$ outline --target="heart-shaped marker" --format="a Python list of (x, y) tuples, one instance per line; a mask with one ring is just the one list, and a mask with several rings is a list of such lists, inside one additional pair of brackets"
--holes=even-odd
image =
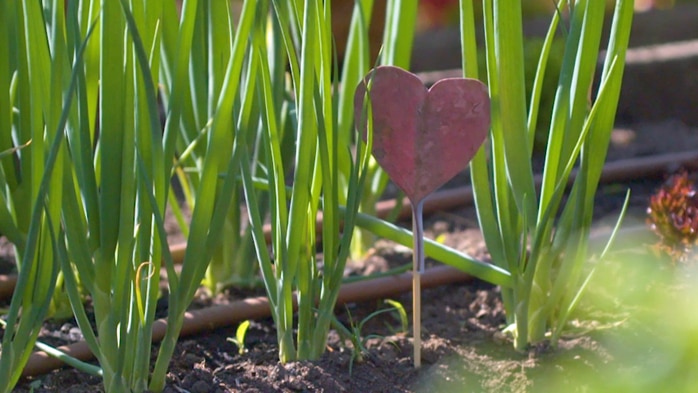
[(380, 66), (373, 70), (357, 88), (355, 95), (355, 120), (366, 139), (366, 119), (362, 119), (363, 105), (367, 83), (370, 87), (370, 99), (372, 106), (373, 128), (373, 155), (390, 177), (405, 193), (413, 203), (418, 203), (465, 168), (487, 136), (490, 122), (490, 108), (487, 87), (477, 79), (451, 78), (440, 80), (428, 90), (417, 76), (400, 68), (391, 66)]
[(396, 184), (403, 190), (412, 203), (414, 248), (413, 257), (413, 340), (415, 369), (421, 366), (421, 292), (420, 276), (424, 269), (424, 254), (422, 208), (425, 197), (445, 183), (466, 167), (486, 138), (490, 122), (490, 103), (486, 86), (477, 80), (460, 78), (444, 79), (437, 82), (430, 89), (426, 89), (420, 79), (415, 75), (399, 68), (390, 66), (381, 66), (373, 70), (358, 86), (355, 95), (355, 119), (365, 141), (367, 137), (367, 111), (363, 109), (368, 85), (373, 129), (373, 156)]

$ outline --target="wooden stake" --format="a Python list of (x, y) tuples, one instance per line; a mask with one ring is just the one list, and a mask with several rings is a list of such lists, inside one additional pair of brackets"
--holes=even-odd
[(414, 244), (413, 251), (413, 345), (414, 367), (421, 368), (421, 275), (424, 271), (425, 259), (424, 251), (423, 216), (423, 199), (416, 203), (412, 203), (413, 209), (413, 240)]

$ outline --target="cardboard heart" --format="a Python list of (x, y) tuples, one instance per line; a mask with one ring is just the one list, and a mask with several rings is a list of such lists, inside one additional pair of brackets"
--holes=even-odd
[(370, 87), (370, 100), (372, 107), (373, 129), (373, 155), (380, 165), (414, 203), (419, 202), (464, 169), (487, 137), (490, 123), (490, 103), (487, 87), (477, 79), (451, 78), (440, 80), (428, 90), (417, 76), (400, 68), (391, 66), (380, 66), (373, 70), (359, 85), (355, 93), (355, 119), (365, 141), (367, 132), (363, 106), (367, 83)]

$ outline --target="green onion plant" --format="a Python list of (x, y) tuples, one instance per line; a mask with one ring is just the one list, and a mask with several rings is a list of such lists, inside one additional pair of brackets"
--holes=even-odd
[[(63, 108), (66, 92), (75, 87), (76, 75), (70, 64), (81, 64), (85, 46), (75, 39), (70, 46), (66, 44), (65, 37), (75, 33), (66, 28), (62, 1), (58, 7), (43, 9), (41, 2), (0, 2), (0, 104), (0, 231), (14, 245), (19, 277), (5, 322), (0, 357), (0, 392), (11, 391), (17, 381), (34, 345), (44, 319), (56, 311), (56, 299), (66, 299), (66, 294), (56, 286), (60, 267), (51, 233), (57, 232), (61, 214), (62, 194), (62, 167), (66, 158), (66, 150), (61, 141), (68, 114)], [(89, 23), (86, 21), (84, 34), (88, 34)]]
[[(0, 2), (3, 23), (0, 68), (0, 133), (2, 140), (3, 205), (0, 210), (4, 234), (22, 248), (19, 278), (9, 311), (0, 357), (0, 391), (11, 391), (32, 350), (60, 269), (74, 315), (87, 343), (98, 360), (106, 392), (163, 391), (168, 366), (184, 319), (184, 312), (203, 279), (210, 259), (218, 248), (238, 176), (241, 144), (236, 143), (235, 105), (243, 95), (239, 82), (257, 2), (245, 1), (237, 25), (233, 29), (228, 2), (185, 1), (180, 16), (175, 1), (84, 1), (56, 1)], [(174, 268), (163, 223), (170, 192), (170, 180), (182, 157), (197, 147), (201, 152), (196, 182), (197, 196), (188, 233), (188, 245), (179, 274)], [(161, 267), (167, 276), (168, 326), (154, 365), (150, 367), (152, 326), (160, 290)], [(199, 109), (205, 129), (194, 139), (186, 139), (192, 125), (186, 118)], [(190, 69), (212, 63), (210, 80), (190, 79)], [(29, 212), (13, 209), (20, 192), (31, 207)], [(93, 314), (88, 316), (82, 294), (90, 295)], [(163, 102), (165, 125), (161, 126), (158, 94)], [(194, 106), (195, 98), (208, 100), (206, 106)], [(30, 223), (24, 237), (19, 223)], [(11, 218), (18, 211), (27, 217)], [(33, 144), (20, 149), (30, 138)], [(16, 232), (8, 222), (21, 229)]]
[[(513, 0), (485, 0), (482, 8), (486, 58), (486, 78), (491, 94), (492, 122), (490, 139), (471, 162), (471, 172), (479, 221), (494, 264), (510, 272), (512, 285), (501, 290), (510, 330), (514, 337), (514, 346), (520, 350), (546, 339), (555, 344), (586, 283), (584, 263), (588, 258), (587, 242), (592, 218), (595, 194), (606, 155), (616, 111), (633, 13), (633, 0), (616, 0), (608, 40), (602, 44), (606, 7), (605, 0), (559, 0), (543, 45), (528, 108), (524, 84), (524, 59), (521, 2)], [(557, 35), (566, 43), (548, 133), (542, 185), (536, 188), (531, 161), (542, 87), (551, 45)], [(473, 1), (460, 0), (464, 76), (478, 77)], [(578, 173), (565, 199), (565, 194), (572, 170), (576, 165)], [(602, 49), (606, 49), (602, 69), (594, 83)]]
[[(272, 1), (271, 20), (261, 11), (255, 23), (249, 60), (249, 86), (256, 82), (259, 99), (263, 100), (264, 110), (258, 122), (265, 154), (269, 164), (266, 168), (253, 167), (244, 149), (241, 171), (250, 222), (260, 267), (275, 321), (281, 362), (318, 358), (325, 350), (326, 340), (344, 270), (368, 156), (365, 147), (361, 146), (353, 159), (348, 145), (341, 145), (337, 132), (337, 95), (332, 93), (338, 86), (331, 39), (330, 2), (306, 1)], [(276, 99), (272, 78), (272, 70), (266, 35), (268, 24), (273, 24), (273, 44), (281, 47), (289, 65), (294, 117), (288, 120), (291, 107)], [(268, 184), (271, 227), (271, 253), (267, 246), (262, 228), (264, 221), (258, 209), (258, 190), (253, 179), (262, 171)], [(344, 231), (340, 232), (339, 198), (340, 183), (337, 152), (346, 148), (345, 158), (354, 161), (343, 199), (347, 201), (347, 213), (343, 218)], [(293, 161), (292, 186), (287, 191), (284, 176), (292, 171), (284, 167), (281, 139), (288, 130), (280, 127), (285, 124), (292, 124), (295, 138), (295, 149)], [(322, 210), (322, 259), (315, 252), (319, 245), (315, 224), (319, 210)], [(243, 101), (241, 119), (247, 118), (247, 103)], [(298, 309), (297, 325), (293, 322), (296, 305)]]
[[(169, 132), (179, 136), (175, 143), (177, 154), (172, 174), (176, 178), (181, 196), (174, 192), (168, 195), (171, 209), (185, 236), (189, 234), (189, 223), (182, 207), (186, 206), (191, 213), (200, 197), (206, 199), (211, 190), (201, 187), (204, 165), (209, 148), (207, 141), (219, 103), (218, 99), (226, 81), (227, 70), (232, 53), (235, 20), (234, 15), (239, 12), (240, 2), (212, 1), (199, 1), (197, 6), (189, 9), (193, 13), (192, 42), (188, 68), (178, 76), (173, 74), (174, 69), (166, 62), (163, 75), (163, 100), (166, 106), (181, 108), (178, 118), (167, 123)], [(222, 231), (222, 240), (213, 251), (213, 257), (207, 268), (203, 283), (210, 293), (216, 293), (230, 285), (252, 286), (255, 282), (258, 272), (253, 258), (254, 250), (249, 231), (242, 224), (243, 211), (241, 201), (242, 192), (239, 179), (231, 196)], [(173, 57), (167, 62), (175, 62), (177, 40), (171, 40), (166, 55)], [(176, 82), (175, 77), (184, 78), (186, 82), (176, 92), (170, 89)], [(245, 93), (242, 89), (236, 96), (233, 106), (235, 112), (239, 111), (240, 100)], [(234, 60), (243, 64), (244, 54)], [(171, 94), (178, 94), (177, 99)], [(183, 205), (178, 198), (183, 198)]]
[(352, 375), (354, 362), (360, 363), (364, 361), (366, 354), (370, 353), (366, 346), (369, 340), (376, 339), (383, 339), (384, 337), (377, 334), (370, 334), (364, 335), (363, 329), (365, 324), (382, 314), (395, 311), (401, 321), (401, 327), (396, 329), (385, 323), (388, 329), (401, 334), (407, 333), (408, 328), (406, 312), (401, 303), (393, 300), (385, 301), (392, 307), (379, 309), (371, 313), (358, 322), (352, 317), (351, 312), (347, 308), (348, 320), (349, 326), (345, 326), (337, 317), (333, 318), (332, 325), (337, 331), (341, 338), (350, 342), (352, 346), (352, 356), (349, 365), (349, 375)]

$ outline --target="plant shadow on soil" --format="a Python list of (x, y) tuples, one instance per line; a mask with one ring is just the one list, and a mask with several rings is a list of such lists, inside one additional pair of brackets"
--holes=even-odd
[[(166, 392), (433, 392), (620, 392), (689, 391), (698, 381), (693, 369), (698, 365), (698, 319), (696, 315), (696, 263), (672, 267), (631, 241), (628, 250), (614, 252), (609, 259), (588, 264), (597, 269), (583, 300), (556, 349), (544, 343), (522, 353), (514, 351), (510, 338), (502, 334), (505, 320), (498, 288), (476, 280), (424, 290), (422, 294), (423, 368), (413, 369), (411, 337), (399, 329), (400, 324), (393, 313), (382, 314), (366, 323), (362, 333), (381, 335), (368, 341), (364, 362), (353, 362), (351, 345), (333, 330), (329, 335), (327, 351), (320, 360), (279, 364), (273, 321), (269, 318), (252, 322), (246, 338), (247, 353), (239, 354), (237, 346), (227, 339), (235, 336), (237, 325), (179, 339), (170, 368)], [(427, 236), (441, 239), (444, 243), (481, 259), (488, 259), (473, 208), (463, 208), (456, 211), (436, 212), (426, 219)], [(625, 183), (604, 185), (599, 189), (596, 216), (598, 222), (617, 215), (628, 187), (632, 189), (628, 223), (642, 223), (648, 196), (664, 181), (662, 175)], [(19, 382), (16, 392), (102, 392), (101, 380), (67, 368)], [(371, 257), (347, 268), (357, 274), (384, 270), (410, 262), (410, 249), (379, 240)], [(47, 321), (39, 339), (53, 345), (72, 343), (80, 336), (73, 321)], [(338, 317), (346, 326), (351, 319), (358, 322), (377, 309), (387, 307), (382, 299), (337, 307)], [(236, 300), (251, 294), (247, 291), (231, 290), (215, 298), (196, 297), (193, 307)], [(630, 152), (618, 153), (618, 158), (656, 153), (657, 143), (645, 142)], [(409, 313), (411, 309), (411, 294), (396, 297)], [(687, 143), (666, 144), (691, 149)], [(686, 136), (677, 131), (675, 138)]]

